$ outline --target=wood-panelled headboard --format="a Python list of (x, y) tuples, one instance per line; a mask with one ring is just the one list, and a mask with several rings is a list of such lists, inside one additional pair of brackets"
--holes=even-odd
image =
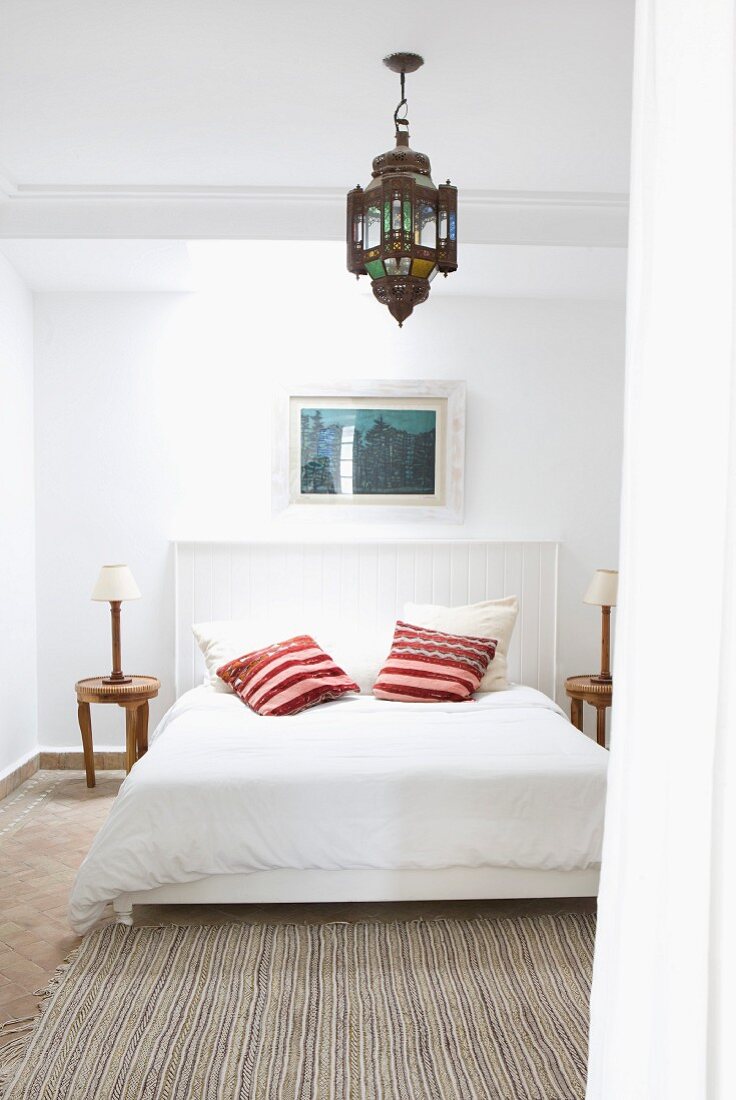
[(192, 622), (255, 617), (262, 620), (272, 607), (287, 606), (302, 613), (304, 632), (310, 631), (310, 614), (359, 628), (389, 625), (401, 614), (405, 601), (457, 605), (517, 594), (521, 610), (509, 654), (509, 678), (538, 688), (554, 698), (556, 666), (557, 542), (494, 542), (455, 539), (340, 542), (178, 542), (175, 546), (176, 576), (176, 696), (203, 681), (204, 665), (191, 632)]

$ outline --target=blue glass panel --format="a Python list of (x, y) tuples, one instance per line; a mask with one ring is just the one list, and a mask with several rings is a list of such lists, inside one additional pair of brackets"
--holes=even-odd
[(456, 239), (456, 216), (454, 212), (451, 212), (449, 217), (450, 227), (450, 239), (455, 242)]

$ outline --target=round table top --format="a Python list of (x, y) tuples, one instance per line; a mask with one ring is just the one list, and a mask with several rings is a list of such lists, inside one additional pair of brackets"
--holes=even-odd
[(610, 696), (612, 693), (612, 681), (602, 681), (598, 680), (592, 675), (580, 675), (568, 677), (566, 681), (566, 689), (567, 693), (576, 692), (594, 695)]
[(156, 696), (160, 688), (160, 682), (157, 678), (150, 676), (131, 675), (129, 682), (120, 682), (112, 683), (106, 682), (106, 677), (93, 677), (80, 680), (75, 685), (75, 690), (78, 696), (89, 696), (101, 701), (109, 700), (116, 701), (131, 698), (152, 698)]

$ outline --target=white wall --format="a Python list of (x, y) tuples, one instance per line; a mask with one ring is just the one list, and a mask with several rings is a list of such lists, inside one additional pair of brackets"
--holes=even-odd
[[(271, 277), (255, 290), (218, 296), (165, 294), (41, 294), (36, 297), (36, 396), (39, 667), (44, 669), (44, 688), (39, 701), (39, 739), (44, 746), (77, 746), (74, 680), (108, 670), (109, 616), (105, 607), (88, 598), (100, 563), (127, 560), (137, 577), (144, 599), (123, 607), (123, 664), (130, 671), (158, 674), (164, 687), (151, 719), (155, 721), (173, 698), (173, 606), (172, 539), (325, 534), (270, 517), (270, 412), (274, 386), (294, 380), (360, 377), (459, 378), (468, 381), (466, 516), (464, 525), (340, 526), (344, 535), (560, 539), (560, 677), (597, 668), (599, 619), (596, 610), (580, 603), (592, 569), (616, 566), (623, 374), (623, 304), (612, 302), (443, 298), (440, 286), (401, 331), (370, 297), (357, 293), (336, 300), (304, 271), (293, 273), (299, 292), (287, 307)], [(122, 744), (122, 714), (95, 707), (93, 720), (97, 744)]]
[(0, 255), (0, 777), (35, 751), (37, 738), (36, 681), (36, 636), (33, 401), (33, 319), (31, 295), (4, 257)]

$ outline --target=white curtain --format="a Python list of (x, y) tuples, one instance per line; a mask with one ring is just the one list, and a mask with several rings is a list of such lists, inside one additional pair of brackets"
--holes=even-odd
[(734, 400), (734, 0), (639, 0), (636, 17), (623, 510), (610, 781), (592, 999), (588, 1100), (733, 1100), (736, 1096), (736, 969), (734, 965), (736, 844), (736, 407)]

